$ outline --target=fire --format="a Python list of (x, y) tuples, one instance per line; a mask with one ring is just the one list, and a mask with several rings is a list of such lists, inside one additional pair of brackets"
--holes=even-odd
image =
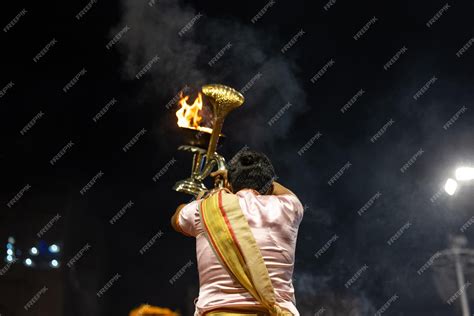
[(178, 119), (177, 123), (179, 127), (198, 129), (198, 130), (211, 133), (212, 129), (205, 127), (201, 127), (200, 123), (202, 120), (202, 115), (201, 117), (200, 112), (203, 106), (203, 102), (201, 93), (198, 93), (198, 95), (192, 104), (188, 104), (189, 96), (185, 96), (180, 99), (178, 103), (180, 105), (180, 109), (175, 113)]

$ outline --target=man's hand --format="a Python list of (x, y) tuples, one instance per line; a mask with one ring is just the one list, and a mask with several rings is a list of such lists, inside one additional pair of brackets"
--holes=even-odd
[(196, 198), (196, 200), (202, 199), (204, 195), (208, 193), (208, 191), (206, 190), (201, 190), (198, 194)]
[(214, 183), (215, 189), (208, 190), (204, 190), (200, 191), (196, 197), (196, 200), (200, 200), (208, 194), (212, 193), (214, 190), (218, 188), (217, 186), (219, 181), (223, 181), (224, 185), (224, 187), (229, 188), (228, 182), (227, 179), (227, 170), (218, 170), (211, 173), (210, 176), (214, 178)]
[(216, 186), (218, 183), (218, 181), (223, 181), (224, 187), (232, 191), (231, 188), (231, 187), (228, 181), (228, 171), (226, 170), (218, 170), (216, 171), (211, 173), (210, 176), (214, 178), (214, 185)]

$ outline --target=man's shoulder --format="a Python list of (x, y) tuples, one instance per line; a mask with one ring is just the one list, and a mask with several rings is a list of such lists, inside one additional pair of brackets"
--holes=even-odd
[(301, 202), (297, 196), (293, 193), (284, 194), (278, 195), (260, 195), (257, 191), (250, 189), (245, 189), (235, 193), (240, 199), (249, 200), (255, 200), (259, 201), (263, 205), (269, 205), (273, 207), (279, 206), (283, 208), (288, 208), (298, 212), (303, 212), (304, 208)]

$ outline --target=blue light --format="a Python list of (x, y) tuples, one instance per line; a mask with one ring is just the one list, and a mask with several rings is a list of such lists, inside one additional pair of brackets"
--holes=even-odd
[(53, 253), (58, 253), (60, 250), (59, 246), (55, 245), (57, 244), (53, 244), (49, 247), (49, 251)]
[(11, 243), (7, 243), (7, 249), (13, 249), (13, 245)]

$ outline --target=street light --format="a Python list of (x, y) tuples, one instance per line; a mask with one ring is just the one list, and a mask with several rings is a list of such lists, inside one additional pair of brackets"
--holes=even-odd
[(50, 263), (51, 267), (56, 268), (59, 266), (59, 262), (57, 260), (53, 259)]
[(53, 244), (49, 246), (49, 251), (52, 253), (58, 253), (60, 251), (60, 247), (58, 245), (54, 244)]
[(26, 258), (25, 261), (25, 265), (30, 266), (34, 265), (33, 264), (33, 260), (32, 262), (31, 258)]
[(457, 190), (459, 186), (458, 180), (460, 182), (466, 182), (472, 180), (474, 180), (474, 167), (469, 167), (463, 166), (458, 168), (455, 171), (455, 176), (456, 180), (452, 179), (453, 178), (448, 178), (444, 186), (444, 189), (447, 194), (451, 196), (454, 195)]
[(458, 185), (458, 184), (456, 181), (451, 178), (449, 178), (446, 182), (444, 188), (447, 194), (451, 195), (452, 196), (456, 192)]
[(457, 180), (460, 181), (466, 181), (473, 180), (474, 178), (474, 168), (470, 167), (460, 167), (456, 169), (455, 174)]

